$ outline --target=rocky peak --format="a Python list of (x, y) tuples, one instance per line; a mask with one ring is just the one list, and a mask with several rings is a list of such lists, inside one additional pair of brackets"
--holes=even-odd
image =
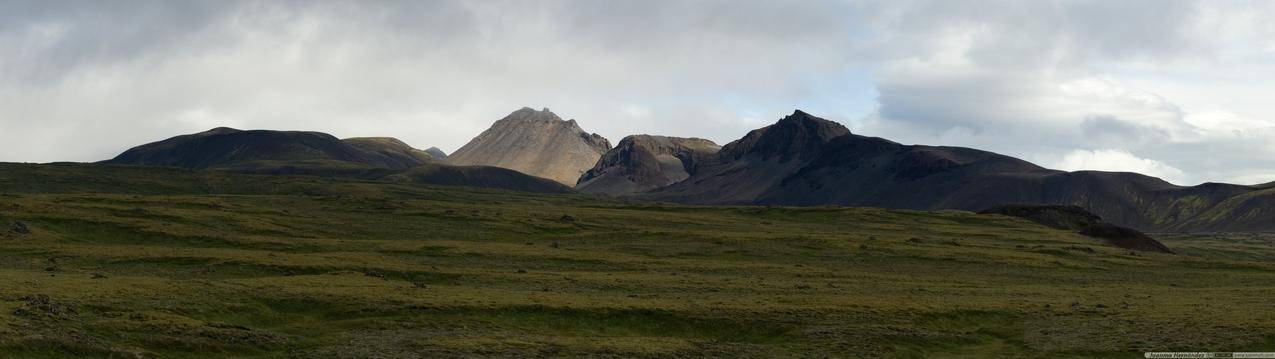
[(593, 165), (601, 155), (611, 148), (610, 142), (601, 136), (584, 131), (574, 119), (565, 121), (547, 108), (538, 111), (528, 107), (524, 107), (497, 121), (487, 130), (448, 157), (451, 163), (465, 165), (484, 165), (508, 168), (529, 174), (552, 179), (573, 186), (582, 173)]
[(724, 159), (731, 160), (746, 156), (756, 156), (766, 159), (779, 158), (784, 162), (796, 158), (808, 158), (818, 152), (821, 147), (835, 138), (850, 134), (850, 131), (840, 124), (811, 115), (799, 110), (769, 126), (749, 132), (746, 136), (723, 147), (719, 155)]
[(668, 185), (686, 179), (702, 163), (712, 158), (721, 147), (710, 141), (697, 138), (683, 138), (647, 135), (634, 135), (623, 138), (616, 147), (604, 154), (597, 164), (580, 178), (577, 189), (585, 192), (618, 195), (626, 195), (641, 192)]

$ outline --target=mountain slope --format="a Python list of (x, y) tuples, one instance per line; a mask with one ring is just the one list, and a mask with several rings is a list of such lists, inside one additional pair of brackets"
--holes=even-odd
[(482, 165), (506, 168), (536, 176), (551, 179), (573, 187), (582, 174), (593, 166), (602, 155), (611, 148), (610, 143), (603, 137), (583, 131), (574, 120), (565, 121), (547, 109), (539, 111), (524, 107), (497, 121), (488, 129), (448, 156), (448, 162), (457, 165)]
[(678, 182), (687, 178), (699, 164), (710, 159), (716, 154), (720, 147), (711, 141), (697, 138), (683, 138), (647, 135), (626, 136), (616, 146), (601, 157), (593, 168), (580, 177), (575, 189), (588, 193), (602, 193), (614, 195), (624, 195), (646, 191)]
[(745, 137), (724, 146), (716, 157), (700, 166), (688, 179), (641, 196), (650, 199), (705, 204), (849, 205), (930, 210), (941, 209), (979, 210), (1006, 203), (1061, 204), (1081, 206), (1114, 223), (1145, 230), (1205, 230), (1254, 229), (1275, 230), (1270, 202), (1259, 203), (1249, 199), (1257, 189), (1245, 186), (1210, 184), (1192, 187), (1176, 186), (1159, 179), (1138, 174), (1088, 171), (1068, 172), (1046, 169), (1012, 157), (968, 148), (909, 145), (852, 134), (841, 125), (798, 111), (771, 126), (751, 132)]

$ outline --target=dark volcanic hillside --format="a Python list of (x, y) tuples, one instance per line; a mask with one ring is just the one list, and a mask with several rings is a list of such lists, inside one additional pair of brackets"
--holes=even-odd
[(228, 128), (218, 128), (201, 133), (178, 136), (165, 140), (131, 148), (113, 159), (102, 162), (108, 164), (121, 164), (167, 166), (195, 169), (218, 168), (248, 170), (281, 166), (346, 168), (344, 167), (407, 168), (414, 164), (401, 158), (363, 149), (324, 133), (314, 132), (257, 130), (244, 131)]
[(699, 164), (712, 159), (720, 147), (711, 141), (697, 138), (683, 138), (647, 135), (636, 135), (623, 138), (617, 146), (602, 156), (594, 167), (580, 177), (576, 189), (582, 192), (621, 195), (639, 193), (681, 181), (690, 176)]
[(716, 157), (700, 166), (688, 179), (642, 196), (658, 200), (706, 204), (845, 205), (916, 209), (951, 209), (978, 210), (1009, 203), (1066, 204), (1085, 208), (1116, 224), (1147, 230), (1275, 230), (1275, 220), (1268, 201), (1253, 202), (1255, 187), (1213, 184), (1190, 187), (1176, 186), (1156, 178), (1138, 174), (1088, 171), (1070, 172), (1051, 170), (1011, 157), (968, 148), (904, 145), (883, 139), (852, 134), (841, 125), (798, 111), (773, 125), (750, 132), (746, 137), (724, 146)]
[(539, 111), (524, 107), (497, 121), (488, 129), (448, 156), (448, 163), (459, 165), (477, 165), (501, 167), (540, 177), (551, 179), (573, 187), (582, 174), (593, 166), (601, 156), (611, 148), (610, 143), (600, 135), (587, 133), (573, 120), (565, 121), (547, 109)]

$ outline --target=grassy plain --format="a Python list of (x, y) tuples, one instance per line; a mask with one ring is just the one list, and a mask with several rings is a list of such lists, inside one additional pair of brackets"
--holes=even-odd
[(1011, 218), (954, 211), (928, 212), (829, 207), (704, 207), (624, 201), (578, 195), (550, 195), (307, 177), (261, 176), (132, 167), (0, 164), (0, 357), (116, 356), (121, 357), (529, 357), (552, 356), (631, 357), (1141, 357), (1140, 351), (1275, 351), (1275, 238), (1261, 235), (1174, 235), (1158, 237), (1181, 255), (1133, 253), (1087, 238)]

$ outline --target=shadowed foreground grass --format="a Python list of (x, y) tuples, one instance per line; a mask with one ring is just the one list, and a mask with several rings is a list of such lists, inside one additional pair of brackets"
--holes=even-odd
[(162, 357), (394, 357), (533, 356), (657, 357), (696, 356), (771, 357), (1140, 357), (1140, 351), (1275, 351), (1275, 238), (1261, 235), (1161, 236), (1163, 241), (1184, 255), (1132, 253), (1093, 240), (1006, 217), (956, 212), (922, 212), (856, 208), (704, 207), (635, 203), (573, 195), (547, 195), (299, 177), (255, 176), (132, 167), (0, 164), (0, 354), (5, 357), (121, 356)]

